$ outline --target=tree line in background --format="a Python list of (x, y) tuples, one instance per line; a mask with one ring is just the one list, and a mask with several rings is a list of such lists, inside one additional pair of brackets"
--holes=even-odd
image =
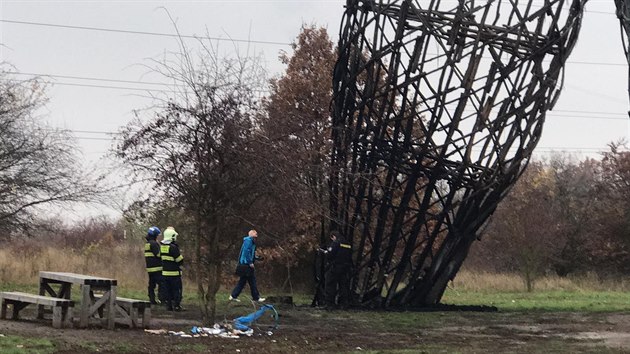
[[(150, 62), (151, 69), (173, 83), (174, 92), (156, 99), (153, 109), (138, 112), (135, 119), (123, 129), (121, 142), (114, 150), (145, 194), (126, 209), (122, 220), (93, 219), (71, 226), (38, 217), (34, 206), (50, 202), (91, 201), (102, 192), (76, 170), (70, 155), (72, 144), (63, 131), (48, 129), (37, 120), (36, 111), (45, 101), (36, 82), (16, 83), (0, 75), (0, 227), (22, 234), (39, 235), (63, 247), (84, 248), (102, 242), (141, 241), (148, 226), (176, 226), (190, 275), (196, 284), (206, 323), (214, 322), (216, 296), (225, 274), (232, 274), (241, 240), (249, 228), (256, 228), (267, 268), (277, 281), (276, 286), (288, 289), (295, 285), (312, 286), (315, 248), (326, 242), (328, 177), (330, 140), (330, 109), (335, 49), (325, 29), (305, 25), (293, 45), (293, 54), (281, 53), (279, 58), (286, 67), (285, 74), (267, 81), (260, 58), (236, 55), (224, 57), (214, 43), (200, 38), (195, 48), (180, 39), (180, 50)], [(627, 274), (630, 218), (630, 153), (621, 149), (622, 144), (612, 144), (600, 159), (573, 161), (561, 154), (545, 162), (533, 162), (494, 214), (465, 264), (469, 268), (505, 272), (519, 272), (531, 291), (536, 278), (549, 272), (565, 275), (587, 272)]]
[(583, 274), (589, 272), (595, 273), (602, 277), (630, 274), (630, 154), (622, 143), (611, 143), (607, 152), (603, 153), (600, 159), (589, 158), (581, 161), (574, 161), (566, 154), (558, 154), (546, 161), (532, 162), (493, 215), (480, 241), (476, 243), (467, 262), (467, 268), (505, 272), (518, 272), (522, 276), (527, 290), (531, 291), (537, 278), (550, 273), (562, 276)]

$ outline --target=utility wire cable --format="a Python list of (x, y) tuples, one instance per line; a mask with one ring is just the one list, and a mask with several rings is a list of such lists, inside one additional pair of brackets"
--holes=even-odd
[(143, 31), (126, 30), (120, 29), (83, 26), (78, 26), (57, 24), (37, 22), (4, 19), (0, 19), (0, 22), (16, 24), (50, 27), (84, 30), (109, 32), (120, 33), (146, 35), (179, 38), (205, 39), (223, 41), (248, 43), (274, 45), (283, 46), (291, 46), (291, 43), (269, 41), (236, 39), (216, 37), (191, 35), (181, 35), (169, 33), (163, 33)]
[[(133, 34), (160, 36), (183, 38), (204, 39), (224, 41), (273, 45), (284, 46), (292, 46), (292, 43), (273, 41), (265, 41), (245, 39), (236, 39), (216, 37), (206, 36), (186, 35), (141, 31), (125, 30), (121, 29), (80, 26), (57, 24), (37, 22), (4, 19), (0, 19), (0, 22), (27, 25), (52, 27), (72, 29), (98, 31)], [(627, 63), (608, 63), (600, 62), (578, 61), (567, 61), (567, 63), (591, 65), (627, 66)], [(596, 11), (590, 11), (588, 12), (601, 13)]]
[[(73, 86), (79, 87), (98, 88), (111, 89), (128, 90), (135, 91), (152, 92), (175, 93), (181, 93), (186, 91), (187, 86), (180, 86), (184, 89), (181, 91), (169, 90), (165, 89), (149, 88), (131, 87), (123, 86), (101, 85), (82, 83), (76, 83), (53, 81), (45, 81), (50, 85)], [(260, 89), (258, 90), (254, 90), (252, 92), (265, 93), (271, 92), (268, 90), (264, 90)], [(27, 82), (30, 80), (12, 80), (18, 82)]]
[(103, 78), (80, 76), (65, 75), (53, 74), (31, 73), (25, 72), (19, 72), (7, 71), (6, 74), (13, 75), (20, 75), (40, 77), (46, 77), (68, 79), (109, 82), (122, 83), (139, 84), (148, 85), (171, 86), (171, 84), (167, 83), (140, 81), (129, 80), (115, 79)]
[[(551, 109), (547, 114), (548, 117), (568, 117), (573, 118), (598, 119), (627, 120), (627, 112), (614, 112), (592, 111), (566, 110), (556, 109)], [(7, 72), (7, 74), (24, 75), (32, 75), (41, 77), (64, 78), (108, 82), (130, 83), (169, 86), (169, 84), (165, 84), (149, 82), (110, 79), (102, 78), (87, 77), (63, 75), (26, 73), (12, 72)], [(176, 93), (177, 91), (171, 90), (120, 86), (85, 84), (51, 81), (47, 82), (53, 85), (59, 85), (96, 88), (115, 89), (150, 92), (155, 92)], [(556, 114), (559, 113), (593, 114), (602, 115), (611, 115), (620, 116), (620, 118), (606, 117), (588, 117), (576, 115), (572, 115)], [(256, 92), (262, 92), (271, 93), (271, 90), (256, 90)], [(29, 80), (14, 80), (21, 82), (26, 82)]]

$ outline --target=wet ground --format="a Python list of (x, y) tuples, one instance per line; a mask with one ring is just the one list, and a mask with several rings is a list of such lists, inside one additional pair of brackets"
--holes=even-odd
[[(269, 326), (273, 324), (271, 317), (264, 316), (255, 327), (254, 336), (235, 339), (211, 337), (183, 338), (174, 336), (150, 334), (141, 329), (129, 329), (119, 325), (113, 330), (107, 330), (95, 325), (88, 329), (53, 329), (49, 321), (34, 321), (34, 313), (24, 310), (23, 320), (0, 320), (0, 334), (49, 339), (53, 342), (57, 353), (84, 353), (88, 352), (111, 353), (187, 353), (202, 352), (225, 353), (342, 353), (350, 352), (424, 353), (630, 353), (630, 313), (522, 312), (449, 311), (411, 312), (327, 311), (305, 307), (280, 306), (279, 327), (268, 334)], [(190, 308), (180, 313), (154, 309), (153, 328), (189, 332), (192, 327), (202, 325), (199, 311)], [(219, 320), (228, 320), (254, 311), (252, 305), (243, 303), (220, 311)]]

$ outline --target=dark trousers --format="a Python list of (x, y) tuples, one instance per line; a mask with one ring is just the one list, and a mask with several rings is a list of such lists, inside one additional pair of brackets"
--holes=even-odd
[(163, 276), (163, 280), (162, 284), (164, 288), (163, 294), (164, 298), (163, 301), (168, 308), (176, 307), (180, 305), (182, 298), (182, 283), (181, 276)]
[(344, 307), (348, 307), (350, 300), (350, 267), (333, 265), (326, 273), (325, 278), (325, 300), (327, 306), (335, 306), (337, 295), (339, 295), (338, 304)]
[(148, 275), (149, 279), (148, 284), (148, 296), (151, 303), (156, 303), (155, 290), (157, 286), (158, 300), (163, 301), (162, 277), (161, 272), (159, 271), (157, 272), (149, 272)]
[(252, 300), (256, 301), (261, 297), (258, 291), (256, 282), (255, 271), (252, 271), (250, 275), (244, 276), (240, 276), (239, 280), (236, 286), (232, 291), (231, 295), (234, 299), (238, 297), (242, 291), (246, 283), (248, 283), (251, 291)]

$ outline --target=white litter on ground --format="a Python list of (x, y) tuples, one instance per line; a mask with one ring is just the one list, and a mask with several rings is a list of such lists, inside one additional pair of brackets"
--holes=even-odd
[[(189, 333), (182, 331), (171, 331), (164, 329), (145, 329), (144, 331), (149, 334), (165, 335), (174, 336), (185, 338), (190, 338), (207, 337), (211, 336), (225, 338), (232, 338), (236, 339), (242, 336), (246, 336), (250, 337), (254, 334), (254, 330), (251, 328), (245, 331), (236, 329), (228, 324), (216, 324), (212, 327), (203, 327), (193, 326)], [(274, 334), (270, 331), (268, 331), (263, 334), (270, 335)]]

